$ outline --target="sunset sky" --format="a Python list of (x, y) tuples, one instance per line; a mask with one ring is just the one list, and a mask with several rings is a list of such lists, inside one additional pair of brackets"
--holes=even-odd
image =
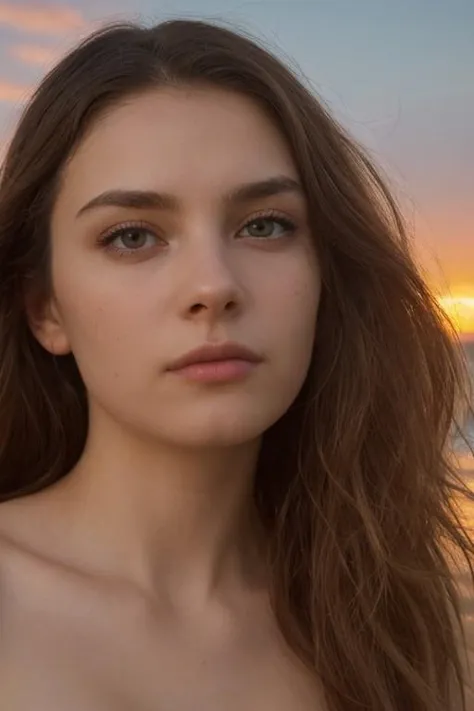
[(198, 17), (229, 21), (265, 39), (276, 50), (294, 61), (341, 121), (362, 141), (385, 171), (415, 233), (419, 257), (438, 293), (445, 296), (444, 304), (458, 320), (463, 332), (474, 332), (474, 0), (258, 0), (251, 2), (232, 0), (68, 0), (53, 2), (11, 0), (0, 4), (0, 143), (6, 145), (24, 100), (49, 66), (76, 41), (103, 21), (129, 18), (153, 21), (177, 16)]

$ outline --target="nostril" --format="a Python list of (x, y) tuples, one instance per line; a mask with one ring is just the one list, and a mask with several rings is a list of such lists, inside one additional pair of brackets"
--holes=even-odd
[(202, 310), (206, 308), (203, 304), (199, 303), (195, 303), (190, 309), (191, 314), (196, 314), (200, 312)]

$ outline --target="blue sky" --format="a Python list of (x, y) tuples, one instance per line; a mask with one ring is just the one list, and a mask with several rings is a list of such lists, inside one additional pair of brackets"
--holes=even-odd
[(341, 121), (371, 150), (373, 155), (386, 171), (414, 226), (421, 257), (439, 284), (474, 293), (474, 0), (258, 0), (249, 2), (233, 0), (76, 0), (50, 2), (12, 0), (0, 5), (0, 142), (9, 138), (26, 92), (42, 77), (53, 57), (59, 55), (96, 24), (112, 19), (135, 18), (150, 22), (183, 15), (231, 22), (265, 39), (269, 45), (301, 70)]

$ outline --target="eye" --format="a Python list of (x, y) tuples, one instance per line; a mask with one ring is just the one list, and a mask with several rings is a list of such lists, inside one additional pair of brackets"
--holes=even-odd
[(135, 224), (121, 226), (111, 231), (100, 237), (99, 243), (109, 250), (122, 254), (130, 254), (150, 249), (163, 241), (147, 226)]
[(238, 234), (243, 237), (248, 237), (256, 239), (276, 239), (287, 236), (296, 230), (296, 225), (290, 220), (284, 217), (269, 215), (264, 215), (255, 217), (244, 225), (243, 229)]

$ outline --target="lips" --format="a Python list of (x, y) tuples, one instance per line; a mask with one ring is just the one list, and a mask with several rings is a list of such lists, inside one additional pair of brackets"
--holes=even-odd
[(262, 358), (246, 347), (236, 343), (224, 343), (222, 344), (207, 344), (191, 351), (174, 361), (168, 368), (168, 370), (175, 371), (199, 364), (235, 360), (245, 361), (249, 363), (260, 363)]

